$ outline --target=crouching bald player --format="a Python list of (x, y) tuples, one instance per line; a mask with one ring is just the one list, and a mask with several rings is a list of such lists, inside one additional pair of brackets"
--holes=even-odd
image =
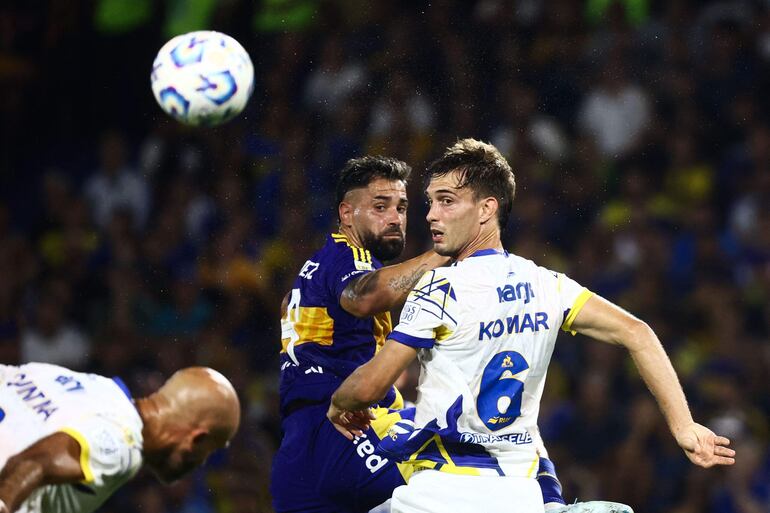
[(90, 513), (100, 506), (108, 497), (135, 475), (143, 463), (163, 482), (174, 481), (204, 462), (213, 451), (226, 446), (237, 430), (240, 418), (240, 408), (236, 393), (229, 381), (217, 371), (200, 367), (187, 368), (177, 372), (156, 392), (147, 397), (133, 400), (128, 389), (120, 379), (75, 372), (60, 366), (38, 363), (0, 367), (0, 513)]

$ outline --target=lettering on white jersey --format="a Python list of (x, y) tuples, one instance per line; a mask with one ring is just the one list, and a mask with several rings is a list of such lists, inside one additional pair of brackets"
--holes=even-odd
[(50, 417), (58, 408), (53, 403), (37, 385), (23, 373), (17, 373), (15, 377), (15, 381), (9, 381), (7, 387), (16, 387), (15, 391), (22, 399), (22, 401), (36, 413), (45, 417), (46, 422)]
[(66, 387), (66, 392), (73, 392), (81, 390), (85, 390), (81, 382), (77, 380), (71, 376), (59, 375), (55, 380), (56, 382), (61, 384)]
[(530, 313), (518, 314), (506, 317), (504, 320), (498, 319), (487, 322), (483, 321), (479, 323), (480, 327), (478, 340), (491, 340), (499, 337), (505, 334), (521, 333), (528, 329), (531, 332), (538, 332), (541, 328), (545, 330), (550, 329), (548, 323), (548, 314), (545, 312), (534, 312), (534, 318)]
[(507, 284), (503, 287), (497, 287), (498, 299), (499, 303), (510, 302), (523, 299), (525, 304), (527, 304), (535, 297), (531, 282), (521, 282), (516, 285)]
[(527, 432), (518, 432), (504, 435), (500, 435), (466, 432), (460, 432), (460, 441), (464, 443), (481, 444), (489, 444), (499, 442), (508, 442), (516, 445), (520, 445), (532, 443), (531, 435)]

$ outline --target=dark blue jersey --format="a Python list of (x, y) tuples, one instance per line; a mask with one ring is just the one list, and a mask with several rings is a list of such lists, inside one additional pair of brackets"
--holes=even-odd
[(351, 280), (381, 267), (381, 263), (372, 257), (369, 251), (352, 245), (343, 234), (330, 234), (323, 248), (306, 261), (294, 283), (289, 298), (287, 311), (282, 319), (281, 380), (280, 390), (282, 411), (285, 415), (291, 405), (323, 402), (329, 399), (338, 386), (357, 367), (371, 359), (392, 329), (390, 314), (386, 312), (367, 318), (357, 318), (340, 307), (340, 296)]

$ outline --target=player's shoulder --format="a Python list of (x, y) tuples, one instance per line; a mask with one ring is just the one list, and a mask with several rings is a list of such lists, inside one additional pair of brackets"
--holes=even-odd
[(531, 259), (526, 258), (515, 254), (509, 253), (510, 266), (514, 272), (519, 272), (522, 277), (527, 276), (533, 277), (536, 276), (541, 279), (552, 280), (557, 280), (562, 273), (543, 266)]
[(372, 270), (380, 265), (373, 257), (370, 251), (354, 244), (344, 234), (338, 233), (331, 233), (327, 238), (326, 243), (315, 255), (320, 263), (334, 263), (338, 265), (345, 264), (353, 265), (358, 270)]

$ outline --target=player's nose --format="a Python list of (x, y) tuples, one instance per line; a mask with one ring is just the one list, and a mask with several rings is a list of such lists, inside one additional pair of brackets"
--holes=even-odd
[(402, 225), (404, 220), (404, 216), (399, 212), (397, 208), (388, 209), (388, 214), (386, 220), (389, 225), (400, 226)]
[(434, 202), (432, 203), (431, 203), (430, 207), (426, 215), (426, 219), (429, 224), (433, 222), (438, 220), (435, 209), (436, 209), (436, 203)]

